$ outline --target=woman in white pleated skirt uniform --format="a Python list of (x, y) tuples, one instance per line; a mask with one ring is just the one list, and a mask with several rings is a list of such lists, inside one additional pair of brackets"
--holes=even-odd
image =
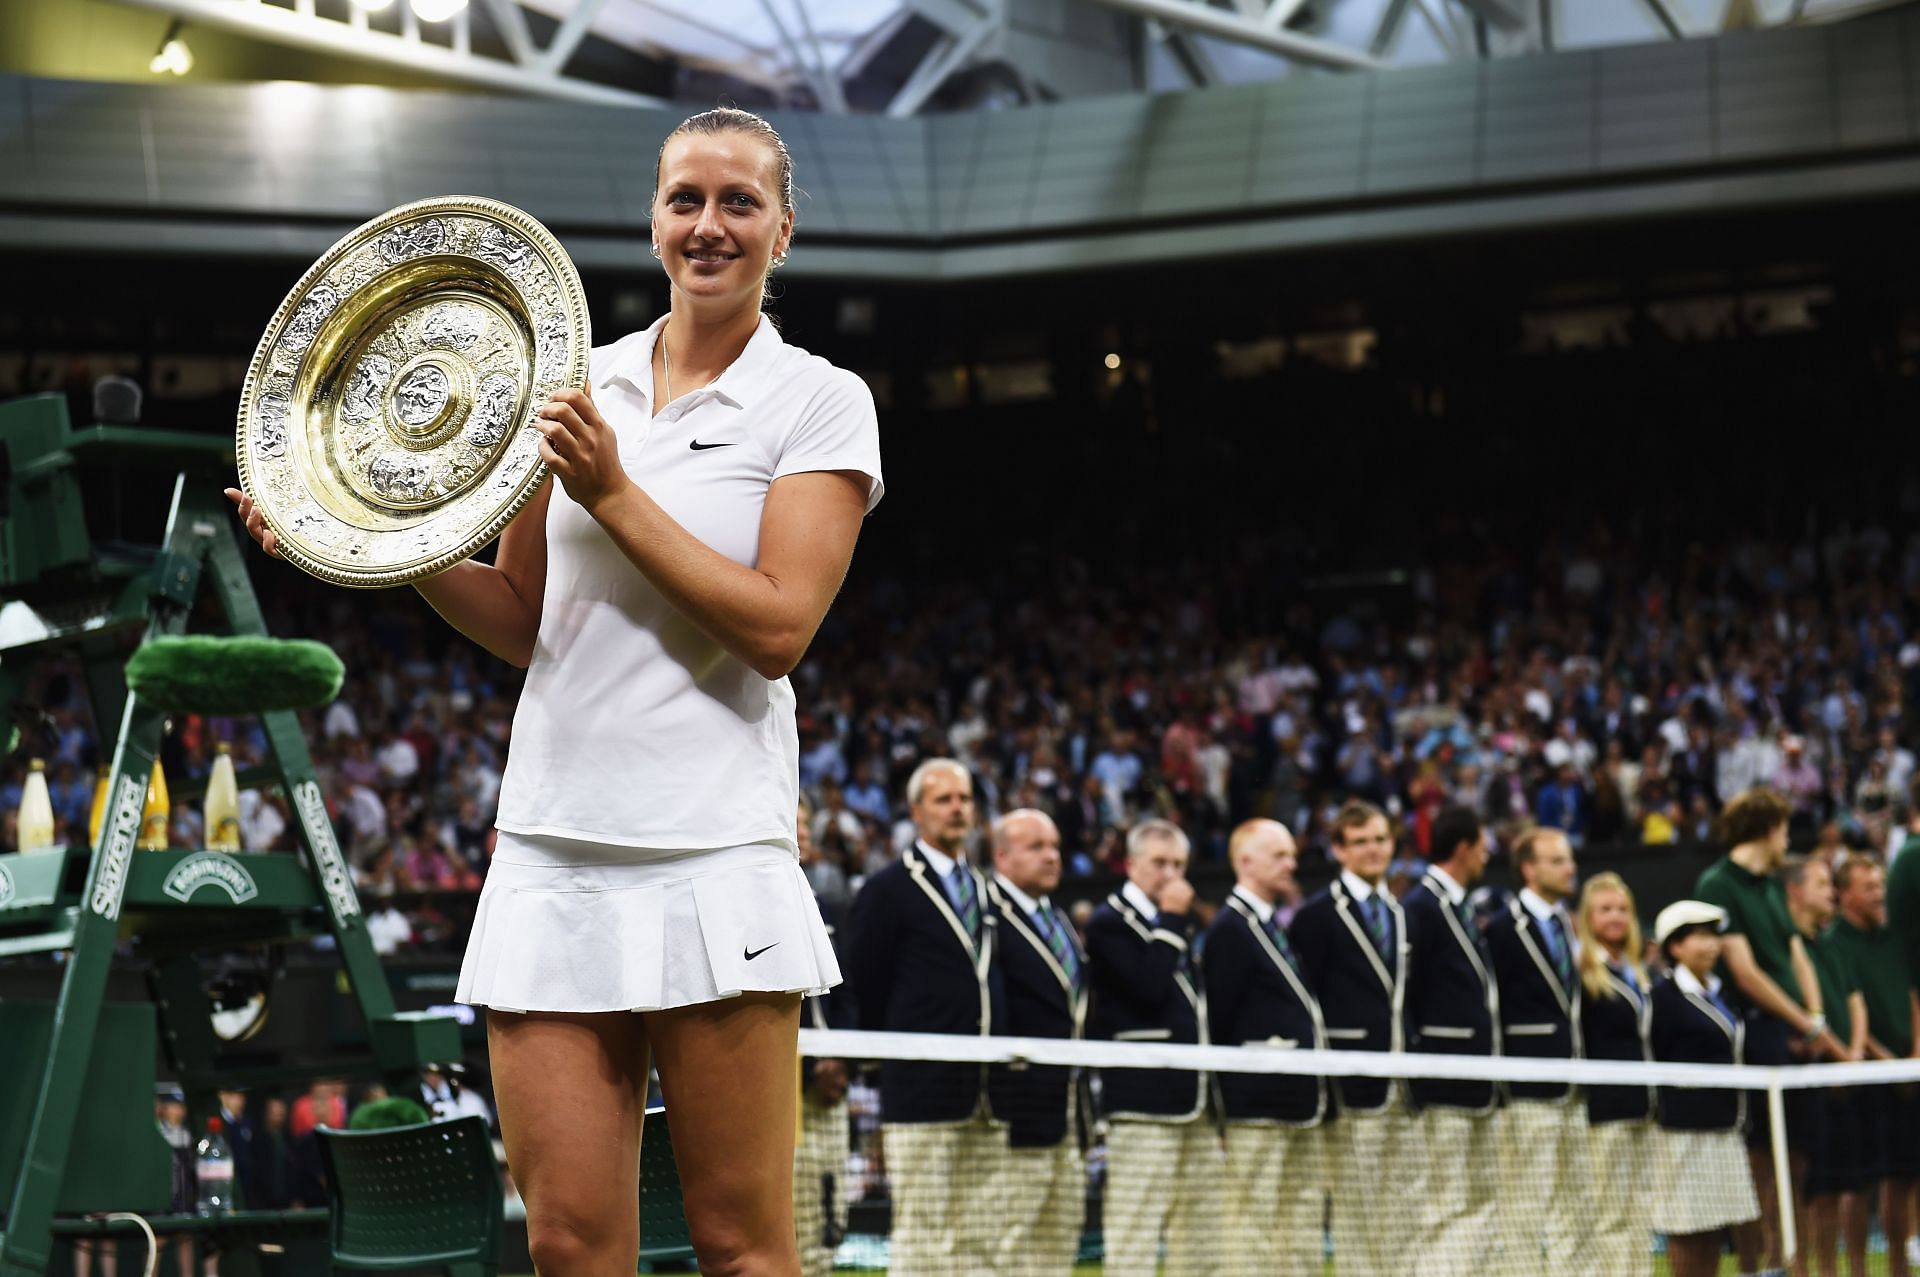
[[(1742, 1134), (1746, 1099), (1743, 1090), (1660, 1086), (1654, 1148), (1653, 1228), (1667, 1235), (1670, 1266), (1675, 1277), (1709, 1277), (1718, 1272), (1724, 1230), (1759, 1218), (1759, 1209)], [(1702, 901), (1684, 900), (1665, 907), (1656, 920), (1655, 937), (1673, 970), (1653, 988), (1650, 1040), (1658, 1061), (1718, 1064), (1742, 1063), (1744, 1024), (1720, 995), (1720, 980), (1712, 973), (1721, 953), (1726, 911)]]
[[(459, 978), (458, 999), (487, 1008), (491, 1067), (509, 1165), (527, 1203), (531, 1256), (542, 1277), (631, 1275), (637, 1265), (639, 1140), (651, 1057), (671, 1116), (688, 1223), (703, 1272), (798, 1277), (791, 1184), (797, 1116), (797, 1035), (801, 996), (839, 983), (839, 970), (795, 847), (798, 744), (788, 674), (804, 653), (845, 575), (862, 520), (883, 491), (873, 399), (859, 378), (785, 343), (760, 308), (769, 271), (783, 262), (794, 228), (791, 163), (777, 132), (752, 113), (721, 109), (690, 118), (669, 136), (658, 157), (651, 236), (672, 288), (668, 316), (593, 353), (589, 388), (561, 391), (538, 409), (542, 456), (555, 476), (504, 533), (494, 566), (468, 561), (417, 586), (442, 617), (496, 655), (528, 668), (500, 798), (498, 841)], [(240, 501), (250, 529), (273, 549), (256, 512)]]

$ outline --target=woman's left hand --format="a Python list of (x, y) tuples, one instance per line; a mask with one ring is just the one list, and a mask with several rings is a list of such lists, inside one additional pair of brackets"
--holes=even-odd
[(601, 416), (593, 402), (589, 388), (561, 388), (536, 410), (542, 437), (538, 451), (573, 500), (591, 513), (600, 503), (632, 484), (620, 460), (618, 442), (614, 428)]

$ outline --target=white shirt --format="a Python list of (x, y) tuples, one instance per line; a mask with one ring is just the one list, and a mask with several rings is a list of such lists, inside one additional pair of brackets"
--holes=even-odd
[(1236, 885), (1232, 893), (1251, 907), (1262, 926), (1268, 925), (1275, 911), (1275, 906), (1261, 899), (1255, 894)]
[[(787, 678), (768, 680), (729, 653), (678, 611), (622, 553), (603, 528), (555, 482), (547, 515), (547, 573), (538, 638), (515, 717), (497, 824), (503, 830), (674, 851), (793, 841), (799, 765), (793, 691)], [(592, 354), (594, 403), (615, 431), (624, 468), (666, 514), (703, 543), (740, 565), (757, 564), (762, 514), (770, 484), (789, 473), (854, 470), (869, 478), (868, 510), (882, 495), (878, 429), (871, 393), (857, 376), (785, 343), (765, 316), (737, 360), (709, 386), (689, 390), (653, 416), (652, 353), (664, 319)]]
[(1157, 921), (1160, 911), (1141, 888), (1129, 880), (1121, 889), (1122, 898), (1130, 903), (1151, 922)]
[(1545, 927), (1551, 918), (1558, 918), (1563, 928), (1562, 933), (1566, 940), (1570, 960), (1578, 961), (1579, 944), (1568, 914), (1562, 906), (1549, 904), (1529, 888), (1522, 888), (1518, 896), (1524, 908)]
[(1673, 979), (1682, 992), (1701, 997), (1718, 994), (1722, 986), (1722, 982), (1718, 976), (1710, 974), (1704, 983), (1688, 968), (1683, 965), (1675, 965), (1672, 970)]
[(1466, 889), (1459, 884), (1442, 868), (1429, 865), (1428, 873), (1439, 881), (1450, 903), (1457, 908), (1466, 900)]
[(1050, 922), (1054, 921), (1050, 904), (1045, 898), (1036, 899), (1030, 896), (1004, 876), (996, 872), (993, 877), (1029, 919), (1041, 911), (1046, 910)]
[(922, 839), (915, 842), (914, 847), (928, 863), (944, 886), (957, 863), (955, 859)]
[(1552, 917), (1558, 917), (1564, 925), (1567, 921), (1567, 913), (1561, 906), (1549, 904), (1530, 888), (1522, 888), (1518, 896), (1524, 908), (1538, 920), (1544, 924)]
[(1339, 876), (1341, 883), (1349, 895), (1357, 902), (1363, 903), (1375, 894), (1375, 888), (1350, 871), (1342, 868)]

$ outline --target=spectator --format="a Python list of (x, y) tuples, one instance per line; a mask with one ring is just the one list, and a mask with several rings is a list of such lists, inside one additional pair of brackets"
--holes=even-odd
[(1542, 788), (1537, 805), (1537, 821), (1541, 826), (1559, 830), (1566, 834), (1571, 844), (1583, 841), (1586, 826), (1588, 799), (1574, 764), (1569, 761), (1558, 765), (1555, 782)]
[(294, 1139), (306, 1135), (319, 1126), (344, 1130), (347, 1121), (346, 1084), (338, 1079), (321, 1079), (311, 1083), (306, 1094), (295, 1101), (291, 1111), (289, 1129)]
[(290, 1181), (292, 1168), (289, 1129), (289, 1110), (286, 1100), (269, 1094), (260, 1105), (260, 1115), (252, 1142), (251, 1177), (241, 1183), (245, 1204), (252, 1210), (285, 1210), (291, 1203)]

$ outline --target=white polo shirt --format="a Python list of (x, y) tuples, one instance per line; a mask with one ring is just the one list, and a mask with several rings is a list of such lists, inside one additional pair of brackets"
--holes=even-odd
[[(793, 840), (798, 788), (798, 751), (793, 692), (787, 678), (770, 681), (724, 650), (669, 603), (556, 479), (547, 516), (547, 576), (538, 638), (515, 718), (496, 824), (502, 829), (674, 852)], [(768, 488), (781, 475), (851, 469), (869, 477), (869, 512), (883, 495), (877, 421), (871, 393), (858, 376), (786, 343), (764, 315), (741, 355), (716, 381), (651, 414), (652, 352), (663, 321), (593, 351), (590, 374), (596, 406), (617, 433), (623, 467), (666, 513), (705, 544), (744, 566), (758, 563), (760, 523)]]

